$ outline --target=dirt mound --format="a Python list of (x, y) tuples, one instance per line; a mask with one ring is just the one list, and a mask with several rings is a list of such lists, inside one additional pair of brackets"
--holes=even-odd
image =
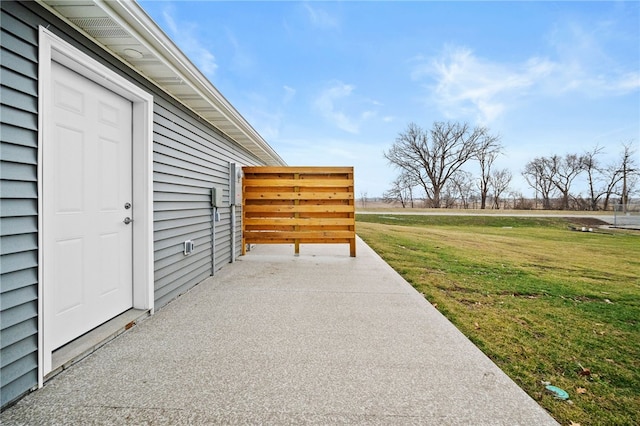
[(596, 226), (609, 225), (609, 223), (599, 219), (591, 217), (568, 217), (564, 218), (571, 223), (576, 225), (587, 226)]

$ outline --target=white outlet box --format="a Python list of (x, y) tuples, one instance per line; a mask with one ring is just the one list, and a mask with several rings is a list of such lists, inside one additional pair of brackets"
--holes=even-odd
[(194, 249), (195, 245), (194, 244), (191, 240), (188, 240), (183, 243), (183, 251), (184, 255), (188, 255), (192, 253)]

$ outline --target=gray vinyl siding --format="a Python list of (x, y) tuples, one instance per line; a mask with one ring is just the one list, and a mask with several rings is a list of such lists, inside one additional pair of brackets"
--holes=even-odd
[[(250, 156), (214, 132), (199, 120), (193, 119), (168, 102), (157, 101), (154, 107), (154, 204), (155, 294), (156, 305), (160, 306), (209, 276), (231, 260), (231, 223), (229, 163), (234, 162), (245, 165), (257, 163)], [(211, 189), (214, 185), (222, 189), (225, 206), (219, 209), (220, 221), (215, 223), (215, 267), (213, 266)], [(183, 242), (189, 239), (195, 243), (194, 253), (188, 256), (183, 255)], [(242, 234), (237, 230), (236, 244), (240, 248)], [(237, 208), (237, 229), (240, 224), (239, 213), (242, 209)]]
[(38, 287), (37, 148), (38, 144), (37, 125), (37, 33), (18, 16), (19, 5), (2, 3), (1, 17), (2, 29), (0, 39), (0, 249), (0, 406), (4, 406), (37, 384), (38, 316)]
[[(138, 75), (34, 2), (13, 2), (1, 1), (0, 5), (2, 13), (0, 109), (1, 142), (0, 195), (0, 274), (0, 311), (1, 407), (5, 406), (37, 385), (38, 313), (38, 219), (37, 164), (38, 132), (38, 25), (42, 25), (97, 60), (134, 82), (154, 96), (153, 151), (154, 278), (156, 310), (229, 263), (231, 256), (231, 210), (229, 206), (229, 161), (244, 165), (260, 165), (260, 161)], [(212, 222), (211, 189), (214, 185), (223, 189), (225, 206), (219, 209), (220, 221), (215, 224), (215, 246), (212, 251)], [(195, 252), (184, 257), (182, 243), (188, 239), (195, 242)], [(241, 210), (239, 206), (236, 215), (237, 219), (236, 248), (239, 253), (241, 243), (240, 220)]]

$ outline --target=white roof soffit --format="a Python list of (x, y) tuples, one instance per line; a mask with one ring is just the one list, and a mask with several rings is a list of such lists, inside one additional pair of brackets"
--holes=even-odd
[(223, 133), (263, 161), (267, 166), (287, 165), (284, 161), (182, 52), (135, 1), (119, 0), (39, 0), (39, 2), (109, 51), (115, 56), (183, 104), (188, 107)]

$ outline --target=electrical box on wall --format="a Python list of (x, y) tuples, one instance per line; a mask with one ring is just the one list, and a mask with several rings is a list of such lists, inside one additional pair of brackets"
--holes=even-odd
[(234, 205), (242, 205), (242, 166), (236, 163), (230, 163), (230, 203)]
[(183, 244), (183, 252), (185, 256), (188, 255), (190, 255), (193, 251), (195, 247), (194, 243), (190, 240), (186, 240)]
[(222, 188), (217, 187), (213, 187), (212, 190), (212, 206), (215, 207), (222, 207), (223, 205), (223, 192)]

